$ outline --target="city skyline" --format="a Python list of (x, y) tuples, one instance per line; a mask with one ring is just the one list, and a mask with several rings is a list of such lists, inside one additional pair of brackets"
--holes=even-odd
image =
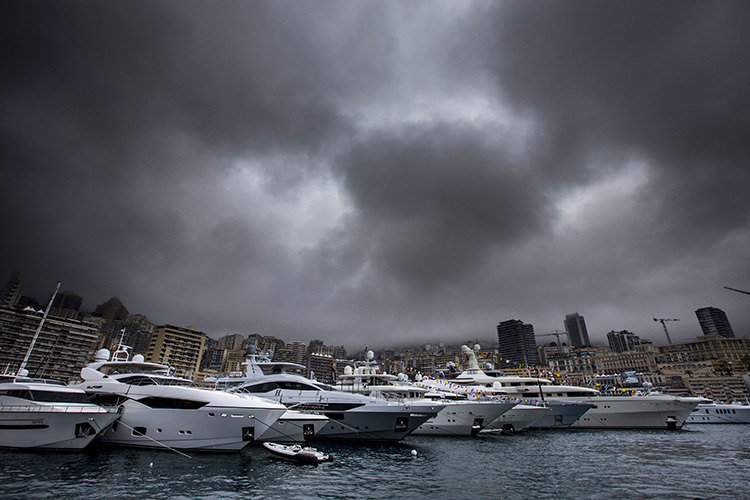
[(19, 270), (27, 293), (43, 302), (58, 281), (82, 297), (87, 310), (114, 296), (156, 324), (194, 325), (215, 337), (239, 331), (353, 347), (492, 338), (498, 322), (519, 318), (540, 334), (563, 329), (565, 314), (583, 314), (591, 343), (606, 346), (606, 332), (627, 330), (658, 343), (667, 341), (656, 318), (680, 318), (667, 326), (674, 342), (701, 335), (694, 311), (711, 306), (725, 311), (738, 338), (750, 334), (750, 297), (724, 288), (750, 289), (750, 177), (749, 58), (748, 10), (734, 3), (468, 2), (172, 2), (84, 2), (10, 2), (1, 21), (7, 47), (0, 93), (2, 128), (0, 202), (7, 236), (0, 248), (0, 283)]

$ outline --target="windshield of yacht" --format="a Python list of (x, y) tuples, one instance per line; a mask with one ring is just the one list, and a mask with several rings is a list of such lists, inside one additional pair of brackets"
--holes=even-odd
[(157, 365), (156, 366), (145, 363), (132, 363), (128, 362), (128, 363), (102, 365), (98, 370), (106, 375), (128, 374), (133, 373), (137, 373), (141, 374), (145, 373), (152, 374), (166, 374), (167, 370), (164, 368)]
[(9, 390), (4, 390), (0, 391), (0, 396), (8, 396), (31, 401), (59, 403), (78, 403), (91, 404), (91, 402), (86, 394), (82, 392), (61, 392), (41, 390), (13, 389)]
[(118, 380), (123, 383), (136, 386), (158, 385), (167, 386), (176, 386), (197, 387), (197, 385), (191, 380), (168, 377), (162, 377), (138, 375), (136, 376), (119, 378)]
[(235, 390), (235, 392), (248, 393), (266, 393), (279, 389), (301, 391), (317, 391), (322, 390), (317, 386), (321, 384), (309, 385), (301, 382), (283, 381), (273, 381), (269, 382), (264, 382), (249, 384)]

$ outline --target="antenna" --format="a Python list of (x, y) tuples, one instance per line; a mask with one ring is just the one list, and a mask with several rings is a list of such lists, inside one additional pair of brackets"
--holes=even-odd
[(24, 369), (30, 357), (31, 353), (40, 333), (43, 326), (45, 322), (50, 309), (53, 302), (58, 292), (61, 285), (61, 281), (58, 281), (54, 292), (50, 298), (49, 302), (42, 318), (34, 336), (25, 356), (19, 368), (18, 373), (20, 376)]

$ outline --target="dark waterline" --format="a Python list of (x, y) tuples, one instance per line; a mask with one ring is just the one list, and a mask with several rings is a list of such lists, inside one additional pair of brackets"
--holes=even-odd
[(262, 448), (250, 448), (239, 454), (193, 454), (190, 460), (170, 452), (127, 449), (97, 449), (81, 453), (27, 452), (0, 451), (0, 499), (252, 499), (256, 498), (303, 499), (392, 498), (401, 500), (420, 499), (578, 499), (657, 498), (750, 499), (750, 425), (693, 425), (681, 431), (540, 431), (510, 436), (484, 436), (477, 438), (410, 437), (396, 445), (350, 445), (319, 443), (317, 448), (332, 453), (336, 460), (316, 466), (296, 465), (270, 457)]

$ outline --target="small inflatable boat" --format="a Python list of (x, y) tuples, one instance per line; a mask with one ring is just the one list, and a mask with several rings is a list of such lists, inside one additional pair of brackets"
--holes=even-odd
[(293, 445), (285, 445), (276, 443), (264, 442), (263, 446), (275, 456), (287, 460), (300, 463), (316, 464), (318, 463), (332, 460), (332, 457), (328, 454), (323, 453), (314, 448), (306, 447), (297, 444)]

